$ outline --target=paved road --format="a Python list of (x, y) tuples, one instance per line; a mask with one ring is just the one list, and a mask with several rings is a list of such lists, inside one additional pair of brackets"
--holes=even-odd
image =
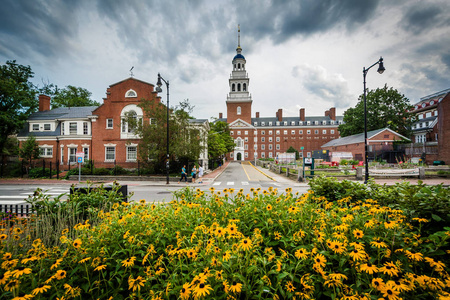
[[(172, 183), (168, 185), (163, 182), (133, 181), (119, 181), (120, 184), (128, 186), (128, 192), (132, 194), (131, 201), (137, 201), (144, 199), (148, 202), (167, 202), (173, 199), (172, 193), (187, 186), (207, 191), (211, 186), (218, 190), (222, 190), (226, 188), (244, 189), (244, 193), (250, 193), (250, 188), (256, 188), (267, 189), (270, 187), (278, 188), (282, 192), (288, 187), (292, 187), (294, 192), (305, 193), (309, 187), (305, 184), (296, 183), (283, 177), (253, 166), (248, 164), (230, 163), (214, 177), (210, 178), (205, 178), (202, 184), (198, 184)], [(54, 197), (63, 194), (68, 194), (71, 186), (74, 182), (58, 181), (51, 181), (51, 183), (43, 184), (38, 181), (29, 181), (29, 185), (25, 182), (18, 184), (11, 183), (7, 184), (0, 184), (0, 204), (24, 204), (26, 198), (34, 192), (37, 187), (40, 187), (47, 196)], [(68, 196), (62, 195), (63, 199)]]

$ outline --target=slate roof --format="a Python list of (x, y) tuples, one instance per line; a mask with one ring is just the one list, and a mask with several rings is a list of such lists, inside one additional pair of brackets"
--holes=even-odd
[[(329, 142), (321, 146), (322, 148), (329, 147), (339, 146), (360, 143), (364, 143), (364, 133), (360, 133), (360, 134), (353, 135), (332, 140)], [(407, 140), (409, 140), (409, 139), (395, 132), (388, 128), (383, 128), (377, 130), (369, 131), (367, 132), (367, 136), (369, 140), (380, 133), (386, 130), (390, 131)]]
[[(303, 125), (299, 125), (300, 117), (283, 117), (279, 125), (277, 125), (278, 117), (269, 117), (251, 118), (251, 125), (254, 125), (255, 121), (257, 123), (256, 127), (261, 127), (288, 126), (323, 126), (322, 122), (326, 120), (326, 125), (331, 125), (331, 120), (329, 116), (306, 116), (304, 122), (303, 120)], [(336, 116), (336, 120), (334, 120), (334, 125), (338, 125), (339, 121), (343, 122), (343, 116)], [(227, 122), (227, 118), (218, 118), (217, 121)], [(315, 120), (320, 123), (317, 125), (314, 124)], [(311, 123), (310, 125), (306, 125), (309, 120)], [(269, 122), (272, 122), (272, 125), (269, 126)], [(296, 125), (291, 125), (293, 121)], [(287, 125), (284, 125), (284, 122), (287, 122)], [(261, 123), (264, 122), (264, 125)]]
[(84, 107), (62, 107), (54, 109), (47, 111), (42, 111), (31, 114), (27, 121), (42, 120), (68, 119), (82, 118), (86, 118), (91, 115), (94, 110), (98, 108), (98, 106), (86, 106)]

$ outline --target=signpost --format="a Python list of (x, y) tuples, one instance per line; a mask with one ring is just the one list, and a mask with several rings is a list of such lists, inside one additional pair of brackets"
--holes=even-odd
[(76, 152), (76, 156), (79, 169), (79, 183), (81, 180), (81, 165), (84, 161), (84, 152)]

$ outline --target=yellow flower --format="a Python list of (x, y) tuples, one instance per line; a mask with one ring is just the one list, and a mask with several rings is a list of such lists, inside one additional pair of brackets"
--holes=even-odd
[(58, 270), (55, 275), (56, 279), (60, 280), (65, 278), (67, 273), (65, 272), (67, 271), (62, 270)]
[(317, 267), (324, 268), (325, 266), (327, 261), (324, 255), (319, 253), (319, 254), (316, 255), (314, 259), (314, 265), (319, 266)]
[(50, 267), (50, 270), (52, 270), (58, 267), (59, 265), (63, 260), (64, 259), (57, 259), (55, 263)]
[(385, 263), (384, 263), (383, 267), (379, 268), (379, 271), (390, 276), (397, 276), (399, 272), (399, 270), (396, 265), (391, 262), (387, 262)]
[(122, 266), (127, 267), (132, 267), (134, 264), (135, 259), (136, 261), (136, 257), (134, 256), (132, 257), (122, 261), (121, 264), (122, 262)]
[(33, 295), (37, 295), (37, 294), (46, 292), (47, 290), (51, 288), (51, 286), (49, 285), (44, 285), (38, 288), (33, 289), (32, 294)]
[(230, 285), (229, 289), (234, 293), (240, 293), (242, 289), (242, 284), (240, 283), (234, 282)]
[(199, 298), (210, 294), (210, 291), (213, 290), (210, 285), (205, 284), (203, 283), (199, 283), (194, 289), (195, 298)]
[(79, 261), (80, 264), (84, 263), (90, 260), (91, 258), (92, 257), (87, 257)]
[(3, 254), (3, 260), (8, 260), (12, 258), (12, 254), (9, 252), (7, 252)]
[(77, 239), (73, 242), (73, 246), (76, 248), (79, 248), (82, 244), (82, 243), (81, 239)]
[(384, 284), (383, 279), (379, 278), (373, 278), (372, 281), (372, 286), (376, 289), (380, 291), (384, 286)]
[(101, 265), (97, 267), (93, 270), (96, 271), (100, 271), (106, 269), (107, 266), (105, 265)]
[(11, 274), (14, 278), (18, 278), (23, 275), (27, 275), (32, 273), (32, 269), (30, 268), (20, 267), (12, 271)]
[(6, 240), (7, 239), (7, 235), (5, 234), (1, 234), (0, 237), (0, 241)]
[(271, 211), (272, 209), (272, 204), (271, 206), (270, 204), (266, 206), (267, 211)]
[(295, 257), (299, 259), (303, 259), (307, 258), (309, 253), (308, 253), (306, 249), (301, 248), (295, 251)]
[(370, 263), (360, 264), (360, 270), (369, 274), (377, 273), (378, 271), (378, 270), (377, 266)]
[(357, 229), (353, 230), (353, 233), (354, 237), (358, 239), (363, 237), (364, 235), (363, 231), (359, 230), (360, 229)]
[(287, 291), (292, 292), (296, 289), (293, 285), (292, 281), (288, 281), (285, 286), (287, 290)]
[(139, 276), (135, 279), (134, 279), (131, 277), (129, 277), (128, 281), (129, 285), (129, 289), (132, 289), (133, 291), (133, 292), (137, 290), (140, 291), (140, 288), (143, 287), (146, 280), (144, 279), (140, 276)]
[(180, 291), (180, 298), (183, 300), (189, 299), (191, 291), (190, 285), (189, 283), (185, 283)]
[(245, 238), (241, 241), (240, 248), (243, 249), (245, 251), (246, 251), (252, 248), (252, 242), (249, 238)]
[(366, 253), (363, 251), (359, 249), (355, 249), (350, 252), (349, 251), (349, 256), (354, 260), (352, 261), (364, 260), (366, 256)]
[(2, 285), (6, 284), (6, 283), (8, 279), (11, 275), (11, 272), (9, 271), (7, 271), (1, 275), (0, 280), (0, 285)]

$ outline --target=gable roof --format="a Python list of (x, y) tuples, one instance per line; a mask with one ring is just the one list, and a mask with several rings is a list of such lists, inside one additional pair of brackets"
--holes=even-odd
[[(329, 147), (346, 145), (360, 143), (364, 143), (364, 133), (360, 133), (360, 134), (353, 135), (336, 139), (333, 140), (321, 146), (322, 148)], [(375, 130), (367, 132), (367, 136), (368, 140), (372, 139), (372, 138), (381, 133), (384, 131), (389, 131), (402, 138), (403, 139), (409, 140), (409, 139), (400, 134), (399, 134), (388, 128), (383, 128), (381, 129)]]

